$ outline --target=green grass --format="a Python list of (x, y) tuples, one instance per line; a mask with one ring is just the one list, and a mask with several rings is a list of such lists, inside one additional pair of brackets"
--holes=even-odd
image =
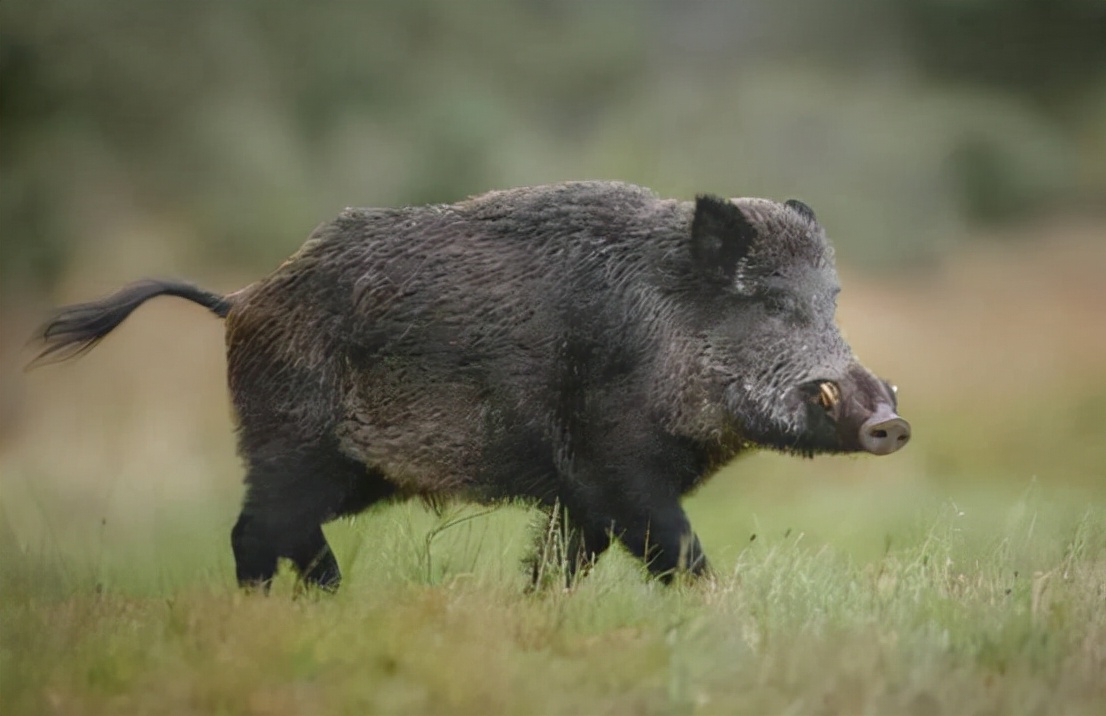
[[(514, 506), (448, 525), (481, 509), (465, 506), (440, 518), (411, 503), (380, 509), (328, 529), (348, 577), (338, 596), (299, 593), (285, 572), (268, 598), (236, 592), (225, 534), (189, 534), (186, 515), (154, 528), (156, 549), (146, 539), (87, 547), (6, 544), (3, 553), (2, 705), (4, 714), (325, 714), (724, 714), (815, 713), (973, 714), (1100, 713), (1106, 692), (1106, 508), (1083, 495), (1028, 485), (1016, 491), (974, 487), (954, 503), (937, 487), (873, 490), (871, 485), (817, 489), (788, 503), (757, 492), (741, 511), (709, 490), (688, 506), (718, 567), (715, 581), (666, 588), (648, 580), (625, 554), (612, 552), (577, 590), (526, 595), (521, 561), (529, 546), (533, 515)], [(877, 519), (852, 520), (867, 498), (882, 505)]]

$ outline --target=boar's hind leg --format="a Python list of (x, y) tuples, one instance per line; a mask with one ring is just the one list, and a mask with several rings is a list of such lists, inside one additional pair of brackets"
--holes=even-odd
[(337, 562), (321, 529), (322, 524), (339, 516), (358, 512), (393, 493), (394, 488), (377, 472), (333, 449), (319, 448), (288, 450), (276, 456), (250, 459), (246, 481), (247, 490), (241, 514), (232, 531), (232, 545), (235, 557), (237, 576), (240, 586), (267, 588), (276, 571), (278, 559), (282, 557), (290, 560), (304, 582), (331, 591), (337, 589), (341, 576)]
[(276, 571), (278, 558), (283, 556), (291, 560), (305, 583), (315, 584), (327, 590), (335, 590), (340, 580), (340, 573), (335, 559), (318, 525), (312, 530), (290, 529), (280, 526), (279, 522), (262, 515), (243, 510), (232, 531), (232, 541), (236, 562), (237, 578), (241, 587), (267, 589)]

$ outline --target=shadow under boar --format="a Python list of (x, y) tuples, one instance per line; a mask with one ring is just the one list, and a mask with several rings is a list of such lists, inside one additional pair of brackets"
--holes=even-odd
[(388, 498), (461, 496), (483, 502), (522, 497), (544, 508), (566, 530), (569, 574), (590, 564), (616, 539), (664, 580), (681, 571), (704, 573), (708, 564), (679, 500), (738, 454), (757, 446), (800, 455), (865, 451), (883, 456), (907, 443), (911, 427), (897, 415), (895, 389), (860, 365), (834, 323), (838, 280), (830, 246), (811, 209), (800, 202), (701, 195), (693, 203), (660, 198), (645, 188), (610, 182), (577, 182), (488, 193), (453, 205), (348, 210), (316, 229), (299, 251), (266, 278), (224, 297), (181, 282), (141, 281), (99, 301), (64, 308), (41, 329), (42, 351), (35, 362), (64, 359), (90, 349), (144, 301), (162, 294), (192, 299), (226, 320), (228, 375), (248, 488), (231, 540), (241, 585), (268, 585), (282, 556), (290, 560), (306, 583), (336, 589), (341, 574), (320, 525)]

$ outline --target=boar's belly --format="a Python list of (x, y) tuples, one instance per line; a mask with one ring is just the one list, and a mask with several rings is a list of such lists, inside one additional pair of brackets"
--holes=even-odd
[(338, 424), (337, 433), (343, 452), (380, 471), (402, 490), (414, 493), (445, 493), (462, 489), (475, 481), (480, 467), (489, 409), (478, 388), (472, 384), (447, 382), (419, 385), (382, 376), (380, 380), (359, 387), (348, 399), (344, 419)]

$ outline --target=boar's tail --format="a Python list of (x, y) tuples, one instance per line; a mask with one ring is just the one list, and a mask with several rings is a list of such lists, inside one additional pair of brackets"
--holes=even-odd
[(170, 295), (188, 299), (209, 309), (221, 318), (225, 318), (232, 305), (227, 298), (183, 282), (155, 280), (143, 280), (131, 284), (100, 300), (71, 305), (60, 309), (53, 318), (38, 329), (31, 341), (42, 345), (41, 352), (28, 364), (27, 369), (43, 364), (57, 362), (82, 355), (96, 346), (105, 336), (119, 325), (137, 308), (147, 300), (160, 295)]

